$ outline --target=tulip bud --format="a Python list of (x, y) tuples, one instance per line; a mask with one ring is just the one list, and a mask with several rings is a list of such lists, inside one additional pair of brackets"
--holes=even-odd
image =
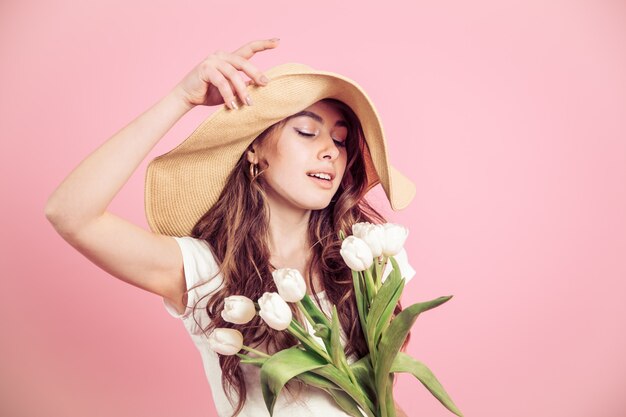
[(221, 313), (223, 319), (228, 322), (236, 324), (245, 324), (252, 320), (256, 314), (256, 310), (253, 301), (247, 297), (240, 295), (235, 295), (224, 298), (224, 308)]
[(371, 250), (367, 244), (360, 238), (353, 236), (348, 236), (342, 242), (340, 253), (345, 263), (354, 271), (363, 271), (369, 268), (373, 262), (373, 255)]
[(286, 301), (276, 292), (265, 292), (261, 298), (259, 298), (258, 303), (260, 308), (259, 315), (268, 325), (270, 327), (276, 330), (283, 330), (290, 326), (292, 319), (292, 312)]
[(363, 240), (371, 249), (373, 257), (378, 258), (382, 254), (385, 236), (385, 231), (383, 225), (379, 224), (374, 224), (367, 222), (361, 222), (359, 223), (355, 223), (352, 227), (353, 235)]
[(385, 234), (383, 248), (383, 255), (388, 256), (393, 256), (399, 253), (402, 249), (406, 239), (408, 235), (408, 229), (400, 225), (389, 223), (383, 225)]
[(243, 343), (243, 336), (241, 332), (235, 329), (227, 328), (216, 328), (208, 337), (208, 343), (210, 348), (217, 353), (224, 355), (233, 355), (237, 353), (242, 349)]
[(314, 331), (314, 335), (323, 339), (329, 339), (331, 335), (329, 327), (321, 323), (315, 323), (313, 327)]
[(286, 301), (295, 303), (303, 299), (306, 293), (306, 285), (304, 279), (301, 274), (297, 269), (285, 268), (274, 270), (272, 273), (273, 278), (278, 290), (279, 295)]

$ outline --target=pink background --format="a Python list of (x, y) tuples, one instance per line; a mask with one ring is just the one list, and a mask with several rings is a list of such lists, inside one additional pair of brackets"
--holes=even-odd
[[(452, 294), (451, 301), (417, 318), (408, 352), (428, 365), (466, 416), (532, 416), (605, 417), (626, 415), (626, 325), (626, 85), (626, 8), (622, 1), (457, 1), (407, 2), (317, 1), (304, 6), (289, 0), (226, 5), (217, 2), (113, 1), (2, 1), (0, 5), (0, 123), (2, 131), (2, 250), (0, 366), (0, 416), (215, 416), (199, 355), (181, 324), (166, 313), (159, 297), (113, 278), (83, 257), (57, 235), (44, 216), (44, 205), (51, 192), (84, 157), (168, 92), (193, 66), (216, 49), (233, 50), (253, 39), (281, 37), (281, 46), (252, 58), (261, 70), (290, 60), (345, 74), (360, 83), (376, 104), (388, 135), (392, 162), (416, 182), (417, 196), (407, 211), (390, 213), (378, 188), (373, 199), (396, 221), (411, 229), (406, 246), (417, 275), (403, 295), (403, 305)], [(214, 108), (194, 108), (162, 139), (111, 204), (110, 211), (148, 229), (142, 204), (146, 162), (178, 145)], [(416, 379), (401, 375), (395, 397), (410, 416), (452, 416)]]

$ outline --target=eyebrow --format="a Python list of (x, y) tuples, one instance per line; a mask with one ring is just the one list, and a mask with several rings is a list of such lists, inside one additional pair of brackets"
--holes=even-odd
[[(289, 120), (289, 119), (298, 117), (302, 116), (306, 116), (312, 118), (320, 123), (323, 123), (323, 118), (319, 115), (316, 113), (310, 111), (304, 110), (286, 118)], [(335, 123), (335, 126), (342, 126), (347, 128), (348, 126), (345, 120), (340, 120)]]

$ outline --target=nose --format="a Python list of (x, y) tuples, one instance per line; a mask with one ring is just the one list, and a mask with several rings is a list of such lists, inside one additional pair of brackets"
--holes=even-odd
[(321, 146), (320, 153), (321, 157), (329, 159), (334, 160), (339, 156), (340, 152), (331, 135), (327, 132), (322, 135), (320, 139), (322, 144)]

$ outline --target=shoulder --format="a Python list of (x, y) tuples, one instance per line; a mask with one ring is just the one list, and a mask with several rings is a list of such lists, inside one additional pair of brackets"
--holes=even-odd
[(182, 256), (184, 277), (186, 285), (187, 296), (185, 305), (178, 305), (164, 298), (164, 303), (167, 310), (172, 316), (179, 318), (188, 318), (195, 304), (202, 299), (202, 304), (206, 304), (209, 295), (219, 288), (222, 283), (222, 278), (219, 272), (219, 266), (209, 243), (205, 240), (189, 236), (174, 237), (179, 246)]
[(218, 269), (218, 265), (210, 244), (206, 240), (184, 235), (183, 237), (174, 237), (180, 248), (182, 254), (184, 267), (186, 275), (190, 275), (194, 278), (199, 278)]

